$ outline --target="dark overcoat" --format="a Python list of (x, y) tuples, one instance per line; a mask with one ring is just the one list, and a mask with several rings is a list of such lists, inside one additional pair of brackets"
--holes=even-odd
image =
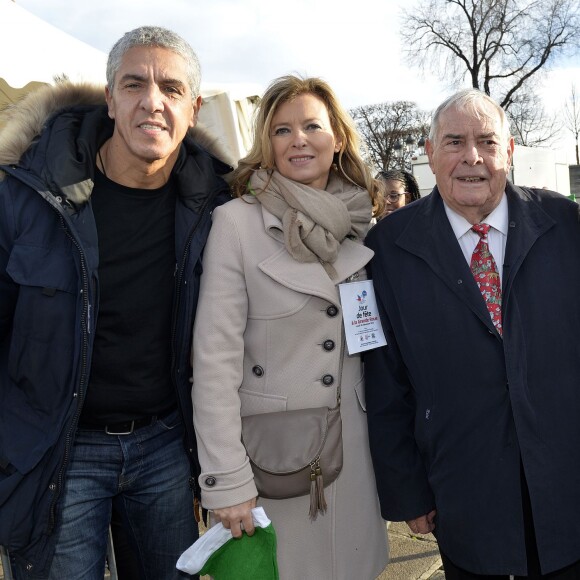
[(392, 214), (370, 231), (366, 244), (376, 252), (370, 266), (388, 345), (365, 356), (367, 406), (371, 449), (383, 516), (393, 522), (412, 519), (437, 509), (435, 533), (441, 549), (458, 566), (480, 574), (527, 574), (520, 481), (520, 460), (529, 488), (542, 570), (544, 574), (580, 560), (580, 274), (580, 230), (578, 206), (557, 193), (512, 186), (507, 184), (509, 225), (503, 270), (503, 338), (497, 333), (448, 220), (437, 188), (427, 197)]

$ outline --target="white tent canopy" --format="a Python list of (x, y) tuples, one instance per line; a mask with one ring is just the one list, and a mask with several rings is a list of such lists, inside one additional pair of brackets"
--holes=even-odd
[[(2, 27), (0, 38), (0, 109), (38, 87), (38, 83), (53, 83), (56, 77), (66, 77), (74, 82), (91, 82), (105, 85), (107, 55), (53, 26), (24, 9), (11, 0), (0, 0), (0, 20)], [(215, 134), (220, 136), (219, 140), (229, 153), (229, 163), (245, 155), (251, 144), (251, 119), (260, 91), (255, 86), (232, 84), (202, 84), (202, 94), (204, 101), (200, 114), (200, 121)]]
[(235, 163), (249, 151), (252, 141), (252, 125), (253, 115), (258, 102), (261, 91), (254, 86), (246, 85), (231, 85), (225, 84), (213, 85), (202, 82), (201, 90), (203, 99), (203, 104), (200, 111), (199, 120), (215, 134), (222, 136), (220, 140), (230, 153), (232, 159)]
[(21, 7), (11, 0), (0, 0), (0, 22), (2, 22), (2, 34), (0, 34), (0, 77), (13, 87), (22, 87), (31, 81), (51, 83), (55, 76), (65, 75), (72, 81), (84, 81), (104, 83), (107, 56), (102, 52), (54, 27)]

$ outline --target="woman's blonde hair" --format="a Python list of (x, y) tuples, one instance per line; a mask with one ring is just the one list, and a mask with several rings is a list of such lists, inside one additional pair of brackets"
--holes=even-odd
[(380, 213), (383, 205), (382, 187), (379, 181), (373, 178), (369, 168), (362, 158), (360, 151), (361, 142), (353, 120), (339, 102), (334, 92), (326, 82), (316, 77), (305, 78), (289, 75), (274, 80), (267, 89), (256, 112), (254, 127), (254, 140), (251, 150), (245, 158), (241, 159), (233, 176), (232, 187), (235, 197), (247, 193), (247, 185), (253, 171), (259, 168), (266, 169), (274, 169), (274, 156), (271, 141), (271, 127), (272, 119), (281, 104), (291, 101), (303, 94), (310, 94), (318, 98), (325, 104), (336, 141), (342, 143), (340, 150), (335, 158), (338, 173), (344, 179), (368, 191), (373, 203), (373, 214)]

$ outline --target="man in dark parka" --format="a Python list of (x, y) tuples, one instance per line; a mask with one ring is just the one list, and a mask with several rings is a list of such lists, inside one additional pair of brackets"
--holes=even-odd
[(199, 471), (192, 419), (190, 351), (201, 273), (201, 257), (209, 233), (213, 209), (229, 199), (229, 188), (221, 176), (232, 169), (202, 147), (197, 122), (201, 102), (199, 62), (189, 43), (168, 29), (146, 26), (127, 32), (109, 52), (106, 90), (64, 83), (38, 91), (12, 109), (0, 137), (0, 544), (8, 548), (17, 580), (76, 580), (103, 577), (112, 506), (120, 515), (141, 565), (141, 577), (167, 580), (185, 577), (174, 567), (179, 556), (198, 536), (193, 505)]
[[(366, 244), (376, 252), (370, 267), (388, 345), (366, 354), (365, 365), (370, 442), (383, 518), (407, 522), (413, 532), (436, 534), (448, 579), (470, 579), (491, 576), (540, 578), (555, 572), (550, 578), (580, 578), (580, 363), (580, 228), (577, 205), (558, 193), (514, 186), (507, 181), (514, 145), (503, 110), (485, 94), (471, 88), (447, 99), (434, 114), (427, 151), (437, 184), (430, 195), (382, 220), (369, 234)], [(501, 326), (495, 326), (470, 268), (471, 257), (480, 237), (470, 227), (478, 223), (489, 223), (488, 245), (501, 278)]]

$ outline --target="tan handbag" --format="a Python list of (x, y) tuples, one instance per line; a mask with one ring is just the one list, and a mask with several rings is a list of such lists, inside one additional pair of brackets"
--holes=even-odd
[(286, 499), (310, 494), (310, 519), (316, 519), (318, 512), (325, 513), (327, 506), (324, 494), (324, 488), (336, 480), (342, 468), (343, 460), (342, 435), (342, 425), (340, 413), (340, 384), (342, 377), (342, 360), (344, 353), (344, 338), (341, 352), (339, 384), (337, 390), (337, 404), (334, 408), (322, 407), (251, 415), (242, 418), (242, 440), (250, 460), (258, 493), (262, 497), (270, 499)]

